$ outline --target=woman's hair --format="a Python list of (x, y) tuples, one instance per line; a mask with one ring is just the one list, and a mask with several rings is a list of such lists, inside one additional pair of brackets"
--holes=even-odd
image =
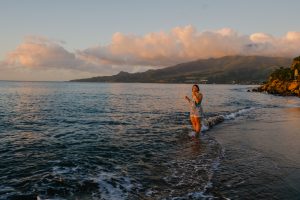
[(195, 84), (191, 87), (195, 87), (193, 86), (197, 87), (198, 91), (200, 91), (199, 86), (196, 84)]

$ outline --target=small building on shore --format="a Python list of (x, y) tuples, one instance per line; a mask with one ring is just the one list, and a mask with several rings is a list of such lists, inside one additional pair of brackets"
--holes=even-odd
[(199, 83), (203, 84), (207, 84), (208, 80), (204, 79), (203, 79), (199, 81), (201, 82)]

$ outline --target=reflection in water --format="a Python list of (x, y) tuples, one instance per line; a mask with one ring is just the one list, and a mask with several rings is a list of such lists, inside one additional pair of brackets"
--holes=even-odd
[[(234, 140), (239, 146), (244, 140), (247, 145), (251, 142), (258, 145), (260, 154), (254, 154), (252, 164), (270, 165), (261, 158), (282, 154), (280, 158), (292, 157), (297, 161), (299, 139), (298, 135), (299, 109), (290, 108), (300, 105), (298, 100), (291, 98), (282, 98), (262, 94), (245, 92), (245, 86), (233, 85), (199, 85), (204, 95), (203, 104), (206, 117), (223, 116), (223, 123), (202, 134), (199, 139), (192, 140), (188, 135), (192, 128), (189, 119), (189, 107), (183, 97), (191, 94), (191, 84), (125, 84), (93, 83), (61, 83), (1, 82), (0, 89), (0, 199), (35, 199), (37, 194), (43, 199), (173, 199), (224, 198), (218, 193), (211, 194), (212, 185), (227, 189), (232, 194), (239, 192), (239, 188), (227, 188), (223, 180), (212, 184), (215, 172), (219, 170), (220, 160), (230, 161), (229, 169), (235, 169), (236, 165), (247, 166), (240, 155), (252, 155), (242, 146), (224, 154), (221, 146), (214, 138), (219, 126), (221, 135), (229, 134), (225, 141)], [(274, 175), (282, 178), (280, 174), (266, 168), (263, 175), (266, 180)], [(237, 127), (242, 122), (246, 123), (235, 133), (241, 133), (240, 139), (230, 128)], [(231, 177), (230, 184), (249, 181)], [(240, 174), (247, 174), (251, 169), (240, 167)], [(230, 154), (239, 155), (237, 159), (225, 157)], [(283, 143), (288, 144), (293, 147), (280, 148)], [(269, 193), (277, 188), (265, 188)], [(274, 110), (286, 109), (283, 114)], [(255, 186), (248, 184), (246, 191)], [(253, 198), (259, 198), (256, 193), (252, 193)], [(258, 127), (258, 121), (266, 123)], [(232, 116), (228, 120), (224, 116)], [(280, 143), (273, 143), (278, 139)], [(269, 125), (272, 129), (266, 129)], [(270, 153), (264, 155), (264, 151)]]
[(46, 97), (50, 95), (47, 87), (41, 87), (43, 86), (38, 84), (27, 82), (18, 83), (19, 87), (13, 87), (6, 90), (2, 91), (2, 104), (4, 112), (3, 120), (3, 124), (6, 126), (6, 130), (0, 137), (5, 138), (1, 141), (7, 142), (9, 146), (22, 147), (29, 145), (33, 145), (39, 141), (42, 141), (44, 136), (43, 132), (46, 122), (44, 121), (46, 113), (42, 110), (47, 107), (47, 101), (50, 101)]
[(193, 142), (191, 147), (192, 151), (191, 153), (194, 155), (201, 155), (201, 142), (200, 138), (193, 138), (193, 140), (192, 138)]
[(296, 107), (294, 108), (287, 108), (286, 110), (287, 114), (292, 114), (293, 117), (299, 117), (300, 109), (300, 107)]

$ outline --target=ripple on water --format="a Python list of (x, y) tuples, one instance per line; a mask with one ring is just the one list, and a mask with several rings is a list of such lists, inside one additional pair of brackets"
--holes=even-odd
[[(1, 141), (0, 150), (0, 199), (34, 199), (37, 195), (42, 199), (50, 198), (55, 199), (185, 199), (213, 199), (216, 193), (212, 194), (211, 189), (215, 184), (212, 179), (223, 157), (222, 149), (218, 143), (210, 136), (211, 132), (206, 132), (200, 137), (200, 141), (192, 140), (188, 135), (191, 129), (189, 118), (188, 107), (179, 93), (185, 93), (190, 90), (190, 85), (130, 84), (33, 83), (26, 83), (22, 82), (0, 85), (0, 137)], [(241, 95), (241, 90), (230, 90), (231, 86), (219, 86), (208, 92), (204, 90), (213, 86), (202, 86), (205, 93), (204, 105), (206, 122), (211, 121), (207, 126), (207, 130), (224, 120), (228, 122), (248, 114), (248, 108), (267, 105), (272, 103), (254, 103)], [(234, 94), (242, 100), (232, 100)]]

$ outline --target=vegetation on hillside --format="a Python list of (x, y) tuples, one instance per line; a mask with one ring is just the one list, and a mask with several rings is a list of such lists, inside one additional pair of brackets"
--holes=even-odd
[(300, 66), (300, 56), (295, 58), (294, 58), (290, 68), (287, 68), (281, 67), (270, 74), (268, 82), (256, 89), (253, 89), (253, 91), (266, 92), (272, 94), (280, 95), (285, 96), (299, 96), (300, 98), (300, 78), (299, 74)]
[(287, 68), (281, 67), (280, 68), (275, 70), (275, 71), (271, 73), (269, 80), (271, 81), (275, 80), (286, 81), (290, 81), (294, 79), (294, 72), (291, 68)]
[(292, 60), (295, 61), (299, 61), (300, 63), (300, 56), (296, 57)]

